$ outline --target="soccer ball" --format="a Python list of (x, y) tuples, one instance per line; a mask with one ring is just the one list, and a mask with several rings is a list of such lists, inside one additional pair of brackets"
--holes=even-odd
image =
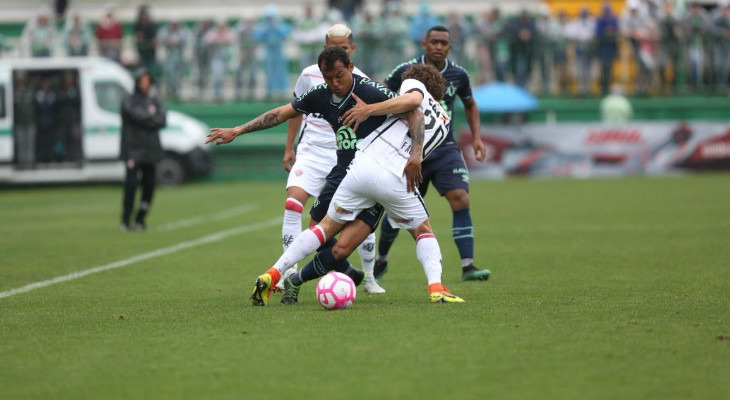
[(352, 279), (348, 276), (342, 273), (333, 271), (322, 277), (318, 282), (316, 292), (319, 303), (326, 309), (330, 310), (339, 309), (346, 309), (354, 302), (356, 295), (356, 288)]

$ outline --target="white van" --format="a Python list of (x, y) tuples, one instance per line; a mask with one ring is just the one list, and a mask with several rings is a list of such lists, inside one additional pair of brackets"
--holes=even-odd
[[(119, 159), (121, 123), (120, 108), (122, 97), (133, 90), (134, 83), (131, 75), (120, 65), (107, 59), (92, 57), (75, 57), (71, 58), (0, 59), (0, 183), (86, 182), (93, 181), (122, 181), (124, 176), (124, 165)], [(158, 169), (158, 183), (180, 183), (189, 178), (209, 174), (211, 167), (210, 148), (203, 144), (209, 128), (199, 120), (175, 111), (168, 111), (166, 128), (161, 131), (161, 141), (165, 156)]]

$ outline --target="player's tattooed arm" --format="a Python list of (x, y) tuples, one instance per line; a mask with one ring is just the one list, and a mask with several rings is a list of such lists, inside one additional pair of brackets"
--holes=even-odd
[(406, 178), (407, 184), (407, 191), (412, 192), (416, 190), (422, 181), (421, 166), (425, 134), (424, 115), (420, 110), (415, 109), (401, 115), (407, 119), (409, 124), (409, 133), (412, 140), (411, 155), (408, 160), (403, 172)]
[(396, 97), (380, 102), (368, 104), (363, 101), (354, 93), (352, 95), (356, 102), (355, 106), (345, 112), (343, 116), (343, 124), (353, 128), (356, 131), (359, 124), (371, 116), (394, 114), (402, 113), (413, 109), (421, 105), (424, 95), (417, 91), (412, 91)]
[(206, 144), (215, 141), (215, 144), (222, 144), (229, 143), (234, 140), (237, 136), (256, 131), (267, 129), (280, 124), (285, 121), (300, 114), (289, 104), (269, 111), (242, 125), (232, 128), (212, 128), (207, 136)]

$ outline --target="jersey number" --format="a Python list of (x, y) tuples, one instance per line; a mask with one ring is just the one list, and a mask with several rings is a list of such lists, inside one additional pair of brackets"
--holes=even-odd
[[(425, 158), (444, 140), (446, 135), (445, 128), (446, 123), (450, 122), (449, 118), (445, 116), (436, 108), (433, 99), (428, 99), (431, 107), (424, 111), (424, 125), (426, 133), (427, 142), (424, 144), (423, 151), (423, 158)], [(436, 126), (440, 119), (443, 122)], [(430, 132), (434, 132), (431, 135)]]

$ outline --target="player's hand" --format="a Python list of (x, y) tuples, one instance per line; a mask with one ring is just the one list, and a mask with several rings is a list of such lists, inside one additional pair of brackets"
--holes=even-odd
[(408, 159), (408, 160), (406, 165), (404, 169), (404, 174), (406, 178), (407, 184), (407, 190), (409, 193), (414, 191), (419, 187), (423, 180), (421, 172), (421, 159), (412, 157)]
[(356, 131), (360, 123), (366, 120), (370, 115), (368, 108), (366, 103), (359, 98), (356, 94), (352, 93), (352, 95), (356, 102), (355, 106), (345, 112), (343, 116), (343, 124), (347, 126), (352, 128), (353, 131)]
[(205, 145), (214, 141), (216, 145), (225, 144), (230, 142), (237, 137), (237, 132), (236, 134), (235, 128), (211, 128), (206, 140)]
[(486, 149), (484, 144), (479, 136), (476, 136), (472, 144), (474, 151), (474, 155), (477, 161), (482, 162), (484, 162), (486, 158)]
[(285, 170), (285, 171), (290, 172), (294, 163), (295, 163), (296, 159), (295, 151), (292, 149), (287, 149), (284, 154), (283, 161), (283, 166)]

